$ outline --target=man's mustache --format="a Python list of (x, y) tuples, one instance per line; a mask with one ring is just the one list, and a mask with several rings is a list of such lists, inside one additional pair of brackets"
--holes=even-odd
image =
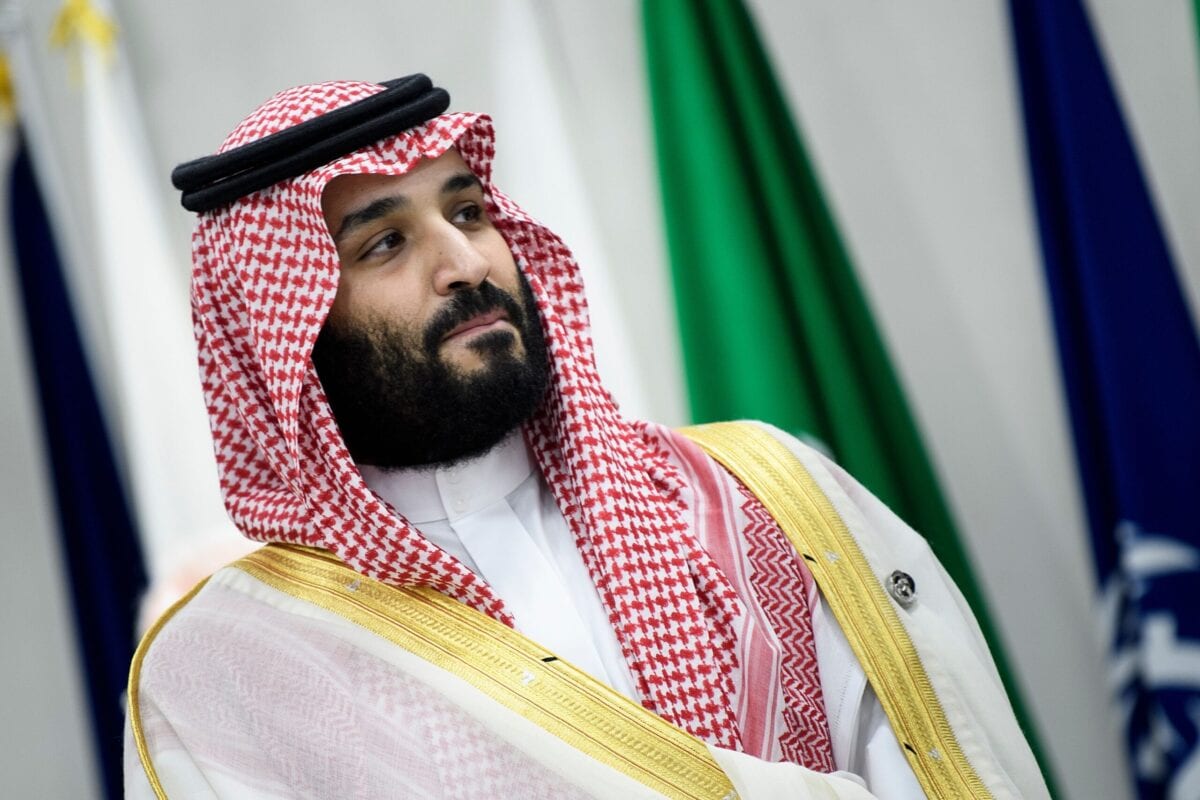
[(479, 286), (457, 291), (426, 327), (423, 339), (424, 350), (430, 354), (436, 353), (444, 336), (459, 325), (477, 316), (500, 308), (506, 312), (511, 323), (520, 330), (524, 328), (524, 315), (521, 306), (513, 296), (489, 282), (483, 282)]

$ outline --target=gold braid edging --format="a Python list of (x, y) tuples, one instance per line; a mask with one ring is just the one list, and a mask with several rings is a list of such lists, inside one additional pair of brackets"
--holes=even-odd
[(759, 498), (803, 557), (864, 670), (924, 791), (930, 798), (986, 800), (992, 796), (963, 753), (914, 646), (880, 580), (875, 575), (841, 517), (804, 465), (775, 437), (752, 423), (727, 422), (696, 426), (680, 431), (712, 456)]

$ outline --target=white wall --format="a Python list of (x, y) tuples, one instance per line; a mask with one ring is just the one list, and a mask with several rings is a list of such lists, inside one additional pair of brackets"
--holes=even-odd
[[(94, 791), (96, 772), (83, 684), (72, 626), (70, 598), (63, 593), (60, 551), (48, 464), (42, 454), (40, 421), (30, 359), (23, 345), (23, 315), (10, 241), (0, 236), (0, 374), (3, 387), (0, 424), (0, 547), (6, 555), (0, 562), (0, 672), (0, 774), (5, 797), (90, 797)], [(13, 143), (7, 134), (0, 143), (0, 156), (6, 164)], [(0, 192), (0, 220), (9, 217), (8, 192)]]
[[(753, 8), (920, 423), (1056, 766), (1066, 797), (1121, 797), (1123, 770), (1104, 706), (1103, 665), (1093, 628), (1087, 551), (1033, 227), (1005, 3), (904, 3), (753, 0)], [(659, 216), (637, 0), (598, 3), (581, 0), (449, 0), (435, 4), (350, 0), (336, 4), (290, 0), (175, 2), (123, 0), (116, 5), (140, 93), (174, 240), (183, 262), (191, 222), (164, 178), (173, 164), (209, 152), (243, 115), (278, 88), (337, 77), (382, 79), (423, 70), (452, 92), (454, 108), (488, 110), (498, 121), (498, 184), (575, 245), (589, 275), (602, 367), (629, 412), (675, 424), (687, 421)], [(1190, 4), (1182, 0), (1144, 5), (1095, 0), (1090, 5), (1110, 56), (1177, 255), (1187, 268), (1193, 297), (1200, 299), (1200, 216), (1200, 96)], [(47, 105), (60, 121), (51, 135), (70, 176), (81, 172), (77, 96), (61, 54), (41, 54)], [(0, 774), (36, 777), (58, 757), (0, 748)], [(61, 603), (47, 605), (49, 640), (36, 642), (41, 661), (65, 661)], [(46, 673), (42, 695), (65, 699), (51, 717), (66, 720), (75, 707), (69, 675)], [(30, 25), (44, 32), (57, 2), (30, 2)], [(34, 444), (26, 440), (20, 457), (0, 459), (7, 489)], [(37, 526), (3, 517), (5, 542)], [(11, 329), (0, 327), (1, 353), (17, 353)], [(39, 586), (53, 586), (52, 557), (45, 554)], [(4, 373), (6, 405), (22, 375)], [(46, 536), (46, 511), (26, 505)]]
[(888, 343), (1011, 658), (1019, 669), (1028, 704), (1065, 785), (1077, 797), (1114, 797), (1112, 787), (1123, 785), (1119, 747), (1104, 701), (1104, 662), (1092, 622), (1090, 570), (1066, 420), (1031, 208), (1018, 92), (1003, 4), (965, 4), (946, 1), (911, 7), (795, 3), (787, 14), (759, 9), (771, 22), (763, 26), (780, 70), (789, 76), (790, 97)]

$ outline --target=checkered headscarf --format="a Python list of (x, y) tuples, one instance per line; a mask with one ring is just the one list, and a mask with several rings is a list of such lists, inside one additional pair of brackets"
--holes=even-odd
[[(193, 305), (203, 387), (211, 419), (223, 496), (234, 522), (252, 539), (325, 547), (363, 574), (394, 585), (427, 585), (511, 625), (511, 616), (489, 586), (391, 510), (365, 485), (345, 446), (310, 359), (311, 348), (336, 294), (340, 264), (320, 208), (323, 188), (335, 176), (350, 173), (403, 174), (423, 158), (434, 158), (454, 146), (483, 183), (490, 217), (508, 243), (536, 298), (549, 351), (551, 382), (545, 405), (525, 426), (526, 440), (574, 535), (647, 706), (666, 719), (711, 742), (735, 748), (738, 737), (733, 708), (735, 658), (734, 618), (743, 612), (735, 591), (698, 541), (689, 522), (681, 477), (647, 427), (623, 419), (599, 379), (593, 358), (586, 304), (578, 268), (562, 240), (526, 215), (491, 184), (493, 133), (489, 117), (450, 113), (200, 216), (194, 239)], [(284, 90), (255, 111), (228, 136), (223, 152), (381, 91), (375, 84), (336, 82)]]

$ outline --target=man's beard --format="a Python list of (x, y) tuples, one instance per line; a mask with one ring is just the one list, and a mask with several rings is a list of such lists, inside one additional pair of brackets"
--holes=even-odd
[[(352, 326), (327, 321), (315, 342), (312, 359), (348, 449), (356, 463), (392, 468), (455, 463), (487, 452), (538, 409), (547, 386), (549, 370), (545, 343), (533, 295), (523, 274), (519, 273), (521, 302), (489, 282), (456, 292), (413, 343), (413, 336), (385, 319)], [(439, 358), (439, 347), (444, 335), (463, 322), (495, 309), (503, 309), (519, 332), (525, 353), (519, 355), (515, 335), (506, 329), (476, 335), (468, 344), (485, 363), (469, 374)]]

